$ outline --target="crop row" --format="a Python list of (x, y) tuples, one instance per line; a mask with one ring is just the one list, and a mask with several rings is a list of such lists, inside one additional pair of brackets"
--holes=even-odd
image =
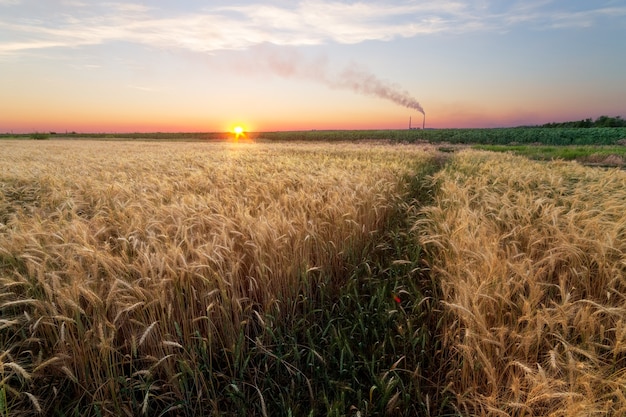
[[(515, 128), (461, 129), (392, 130), (317, 130), (301, 131), (249, 132), (245, 134), (242, 140), (293, 142), (346, 142), (369, 141), (384, 141), (414, 143), (426, 142), (434, 143), (473, 144), (487, 144), (500, 145), (523, 144), (566, 145), (614, 145), (626, 138), (626, 128), (619, 127), (575, 128), (517, 127)], [(45, 135), (46, 138), (65, 137), (117, 140), (116, 139), (184, 141), (221, 141), (235, 138), (233, 133), (162, 133), (74, 134)], [(10, 138), (14, 135), (4, 135)], [(32, 135), (23, 135), (24, 138)]]
[(433, 276), (440, 284), (445, 320), (442, 343), (447, 354), (449, 389), (456, 394), (457, 407), (462, 415), (522, 416), (624, 415), (626, 411), (625, 383), (626, 347), (626, 173), (616, 170), (602, 170), (580, 166), (574, 162), (533, 162), (519, 156), (467, 151), (455, 156), (450, 164), (433, 178), (437, 191), (433, 205), (423, 211), (424, 217), (415, 226), (429, 255)]

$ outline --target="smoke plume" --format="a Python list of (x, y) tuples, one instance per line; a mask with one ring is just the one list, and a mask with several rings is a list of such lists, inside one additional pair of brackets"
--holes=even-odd
[(261, 49), (255, 60), (255, 66), (258, 70), (259, 65), (266, 66), (267, 70), (279, 76), (287, 78), (294, 77), (307, 79), (324, 84), (329, 88), (349, 90), (364, 95), (376, 97), (390, 101), (404, 107), (416, 110), (425, 115), (425, 113), (420, 103), (407, 92), (396, 85), (381, 79), (366, 70), (355, 65), (351, 65), (340, 71), (332, 71), (325, 56), (314, 59), (306, 59), (300, 54), (293, 50), (281, 51)]
[(420, 103), (406, 92), (393, 85), (382, 80), (375, 75), (359, 69), (349, 67), (345, 69), (334, 79), (329, 79), (327, 84), (331, 87), (348, 89), (361, 94), (378, 97), (408, 108), (416, 110), (425, 115), (425, 113)]

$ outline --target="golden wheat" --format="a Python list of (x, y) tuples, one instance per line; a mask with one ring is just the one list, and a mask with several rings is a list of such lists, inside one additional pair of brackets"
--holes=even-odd
[[(405, 146), (306, 145), (91, 142), (75, 141), (26, 142), (2, 141), (0, 157), (0, 310), (2, 314), (2, 393), (10, 395), (5, 408), (49, 410), (66, 390), (85, 396), (85, 403), (96, 404), (102, 414), (120, 415), (147, 412), (149, 398), (184, 399), (189, 394), (181, 381), (186, 374), (192, 375), (197, 387), (209, 384), (200, 370), (212, 350), (234, 350), (241, 327), (252, 337), (264, 324), (263, 313), (271, 311), (278, 315), (297, 294), (306, 294), (318, 285), (342, 285), (349, 267), (381, 230), (395, 201), (402, 196), (401, 178), (430, 156), (424, 151)], [(122, 386), (142, 389), (146, 396), (133, 408), (131, 399), (124, 397)], [(315, 281), (322, 276), (329, 282)]]
[(449, 324), (443, 335), (445, 348), (453, 359), (448, 375), (463, 415), (552, 416), (622, 415), (626, 407), (624, 388), (626, 384), (626, 307), (626, 174), (622, 171), (603, 171), (563, 162), (539, 163), (517, 157), (467, 151), (456, 155), (449, 167), (432, 178), (439, 191), (432, 206), (424, 210), (424, 218), (415, 226), (421, 241), (427, 248), (434, 273), (439, 277)]

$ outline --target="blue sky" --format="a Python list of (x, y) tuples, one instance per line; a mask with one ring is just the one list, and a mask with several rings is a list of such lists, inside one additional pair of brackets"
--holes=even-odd
[(477, 127), (510, 126), (611, 115), (626, 116), (626, 56), (623, 44), (626, 37), (626, 1), (492, 1), (488, 0), (460, 1), (192, 1), (111, 2), (70, 0), (0, 0), (0, 131), (222, 131), (240, 123), (253, 130), (405, 128), (409, 117), (421, 121), (423, 108), (428, 127)]

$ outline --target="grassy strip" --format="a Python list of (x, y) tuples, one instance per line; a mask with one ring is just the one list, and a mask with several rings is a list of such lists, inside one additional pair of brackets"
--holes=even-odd
[(317, 415), (340, 416), (358, 412), (362, 415), (430, 415), (439, 406), (426, 373), (432, 371), (433, 351), (436, 342), (432, 340), (428, 321), (429, 307), (414, 276), (420, 254), (415, 253), (390, 266), (376, 265), (377, 261), (370, 259), (361, 263), (351, 276), (347, 285), (336, 292), (323, 286), (316, 297), (302, 297), (290, 306), (291, 312), (285, 323), (276, 322), (270, 315), (264, 318), (266, 325), (255, 339), (240, 338), (240, 346), (233, 353), (232, 379), (228, 385), (223, 384), (227, 395), (221, 408), (227, 410), (238, 410), (238, 415), (263, 415), (268, 408), (275, 415)]
[(475, 149), (497, 152), (509, 152), (532, 159), (539, 160), (550, 160), (554, 159), (571, 160), (575, 160), (583, 163), (594, 164), (598, 164), (610, 166), (622, 166), (626, 158), (626, 146), (546, 146), (516, 145), (512, 146), (506, 145), (474, 145)]

